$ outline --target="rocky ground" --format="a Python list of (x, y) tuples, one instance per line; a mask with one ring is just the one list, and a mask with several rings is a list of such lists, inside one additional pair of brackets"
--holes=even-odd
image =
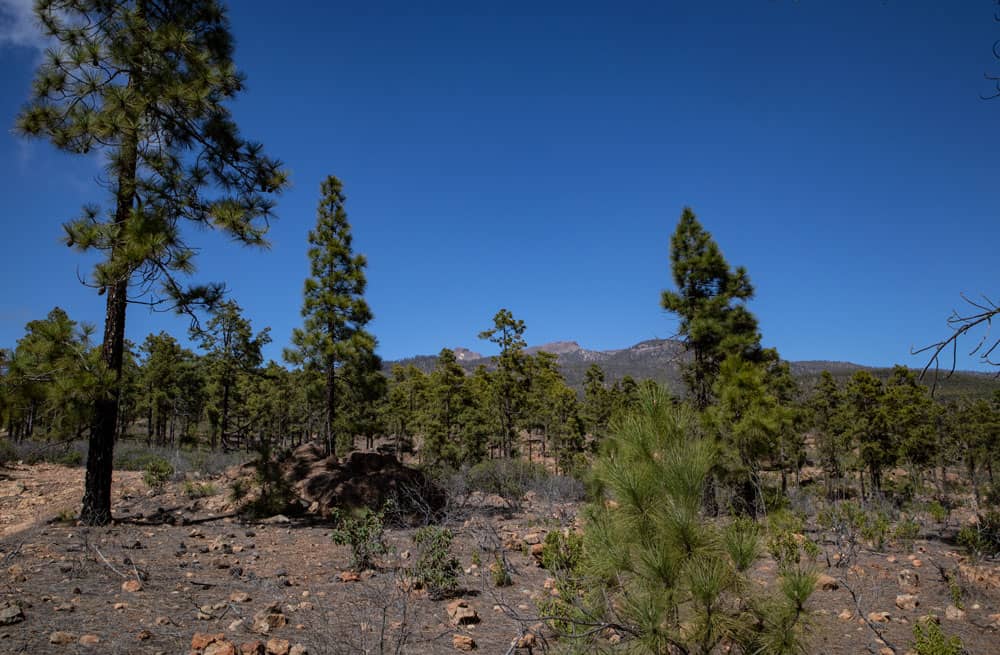
[[(0, 470), (0, 653), (165, 653), (233, 654), (448, 653), (472, 649), (486, 653), (543, 653), (550, 635), (536, 621), (535, 600), (551, 592), (552, 581), (533, 555), (546, 531), (571, 526), (578, 506), (531, 496), (516, 513), (487, 502), (455, 519), (455, 552), (462, 565), (461, 591), (453, 597), (434, 601), (423, 591), (409, 589), (405, 576), (415, 551), (412, 528), (394, 528), (387, 533), (391, 550), (376, 571), (349, 572), (349, 548), (333, 544), (329, 523), (278, 516), (262, 521), (245, 521), (234, 515), (225, 494), (226, 480), (215, 480), (213, 494), (192, 500), (179, 482), (153, 496), (136, 473), (115, 474), (115, 516), (128, 518), (106, 528), (85, 528), (71, 523), (82, 486), (82, 470), (39, 464)], [(824, 546), (822, 587), (812, 596), (811, 654), (905, 653), (911, 648), (913, 624), (932, 614), (947, 632), (961, 636), (970, 654), (1000, 653), (1000, 565), (968, 560), (933, 530), (925, 530), (909, 552), (891, 546), (883, 552), (862, 549), (844, 566), (826, 558), (835, 549)], [(505, 553), (513, 573), (511, 586), (495, 587), (487, 559), (498, 549)], [(766, 557), (754, 572), (754, 579), (766, 586), (775, 583), (775, 563)], [(953, 594), (956, 582), (961, 592), (957, 608)]]

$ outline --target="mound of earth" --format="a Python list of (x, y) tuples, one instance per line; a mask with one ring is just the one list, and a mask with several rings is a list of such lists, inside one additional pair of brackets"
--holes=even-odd
[(352, 509), (364, 507), (379, 509), (392, 502), (393, 513), (409, 522), (423, 521), (439, 512), (445, 504), (445, 493), (419, 470), (403, 465), (394, 455), (375, 452), (354, 452), (342, 460), (334, 456), (326, 457), (321, 447), (314, 442), (296, 448), (283, 463), (285, 478), (299, 496), (310, 505), (310, 512), (327, 517), (336, 509)]

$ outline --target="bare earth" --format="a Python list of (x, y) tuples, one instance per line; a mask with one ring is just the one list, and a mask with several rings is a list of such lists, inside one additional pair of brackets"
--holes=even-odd
[[(456, 653), (457, 638), (472, 637), (478, 653), (543, 653), (547, 634), (537, 626), (534, 600), (546, 593), (547, 572), (539, 567), (524, 544), (551, 529), (571, 525), (577, 507), (532, 499), (512, 517), (493, 510), (456, 524), (456, 554), (465, 570), (457, 599), (430, 600), (425, 592), (407, 590), (397, 574), (412, 563), (412, 529), (391, 529), (388, 537), (394, 552), (385, 558), (378, 572), (367, 572), (357, 580), (342, 575), (348, 568), (349, 550), (331, 543), (330, 526), (313, 522), (243, 522), (229, 514), (224, 481), (216, 481), (218, 495), (191, 501), (174, 484), (157, 496), (148, 495), (139, 473), (115, 473), (115, 515), (131, 519), (106, 528), (86, 528), (57, 520), (61, 512), (76, 511), (82, 487), (82, 470), (44, 464), (0, 470), (0, 609), (20, 606), (21, 616), (0, 627), (0, 653), (188, 653), (196, 633), (222, 633), (235, 647), (257, 641), (277, 652), (300, 645), (299, 653)], [(832, 566), (822, 571), (835, 579), (839, 588), (816, 591), (810, 603), (814, 613), (810, 653), (841, 655), (865, 653), (905, 653), (911, 648), (913, 623), (926, 614), (936, 614), (946, 632), (959, 635), (972, 655), (1000, 654), (1000, 565), (967, 561), (954, 547), (928, 532), (910, 554), (891, 547), (884, 552), (862, 551), (851, 568)], [(512, 587), (495, 588), (488, 570), (489, 549), (503, 544), (514, 572)], [(963, 590), (964, 616), (946, 617), (951, 597), (940, 570), (958, 572)], [(903, 610), (895, 605), (903, 569), (916, 575), (918, 607)], [(479, 623), (454, 626), (447, 605), (463, 598), (479, 617)], [(774, 584), (775, 565), (767, 556), (753, 576), (762, 585)], [(871, 625), (857, 613), (889, 612), (888, 621)], [(512, 641), (534, 633), (534, 650), (511, 648)], [(476, 553), (484, 566), (473, 566)], [(269, 615), (273, 626), (264, 633)]]

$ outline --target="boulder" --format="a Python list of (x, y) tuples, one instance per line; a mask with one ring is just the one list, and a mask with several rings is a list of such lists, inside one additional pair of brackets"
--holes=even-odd
[(477, 645), (473, 638), (466, 635), (454, 634), (452, 642), (453, 647), (457, 650), (468, 652), (476, 649)]
[(470, 606), (466, 600), (462, 599), (458, 599), (448, 604), (447, 611), (449, 617), (454, 625), (469, 625), (479, 623), (480, 619), (475, 609)]
[(343, 460), (333, 457), (325, 457), (320, 446), (316, 444), (306, 444), (294, 450), (282, 464), (283, 475), (302, 500), (303, 506), (328, 518), (333, 510), (364, 507), (379, 509), (392, 499), (399, 517), (415, 521), (424, 519), (442, 509), (446, 500), (444, 492), (419, 470), (403, 465), (394, 455), (371, 452), (353, 452)]

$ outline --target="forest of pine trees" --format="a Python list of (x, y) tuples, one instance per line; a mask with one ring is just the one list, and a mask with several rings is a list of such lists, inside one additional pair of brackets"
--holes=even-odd
[[(429, 373), (408, 365), (384, 373), (366, 294), (366, 257), (354, 250), (343, 181), (331, 175), (321, 183), (315, 228), (308, 235), (309, 273), (302, 292), (301, 324), (284, 350), (283, 363), (264, 359), (271, 338), (267, 316), (248, 316), (222, 284), (188, 284), (196, 251), (185, 239), (185, 230), (211, 228), (244, 245), (265, 246), (269, 217), (288, 180), (284, 166), (241, 135), (227, 105), (243, 90), (224, 10), (209, 0), (158, 3), (43, 0), (37, 14), (54, 47), (39, 66), (33, 93), (17, 121), (17, 130), (73, 155), (102, 151), (108, 171), (103, 210), (93, 206), (63, 226), (66, 245), (98, 257), (87, 280), (106, 307), (103, 326), (82, 325), (58, 306), (26, 325), (23, 337), (0, 352), (0, 453), (5, 461), (26, 444), (88, 443), (81, 521), (91, 526), (110, 523), (114, 449), (124, 442), (182, 450), (254, 453), (264, 459), (315, 440), (330, 457), (380, 449), (438, 479), (490, 461), (537, 460), (552, 474), (586, 480), (590, 497), (582, 527), (577, 587), (550, 607), (583, 647), (594, 625), (618, 625), (636, 653), (788, 653), (797, 651), (815, 574), (796, 557), (779, 558), (780, 591), (769, 595), (746, 583), (749, 569), (760, 556), (760, 525), (805, 484), (815, 485), (826, 501), (944, 496), (955, 468), (969, 483), (977, 515), (985, 515), (1000, 497), (1000, 396), (939, 401), (915, 372), (897, 365), (885, 381), (862, 369), (840, 383), (829, 372), (803, 385), (776, 349), (763, 347), (759, 323), (747, 304), (757, 292), (745, 267), (733, 267), (691, 209), (685, 207), (669, 242), (672, 285), (661, 294), (660, 307), (676, 317), (687, 357), (681, 363), (684, 387), (668, 390), (648, 379), (610, 378), (596, 363), (587, 369), (581, 389), (569, 386), (553, 353), (527, 351), (527, 324), (506, 307), (482, 318), (480, 337), (498, 353), (469, 374), (446, 347)], [(126, 340), (127, 307), (134, 302), (194, 317), (189, 334), (150, 333), (140, 343)]]

